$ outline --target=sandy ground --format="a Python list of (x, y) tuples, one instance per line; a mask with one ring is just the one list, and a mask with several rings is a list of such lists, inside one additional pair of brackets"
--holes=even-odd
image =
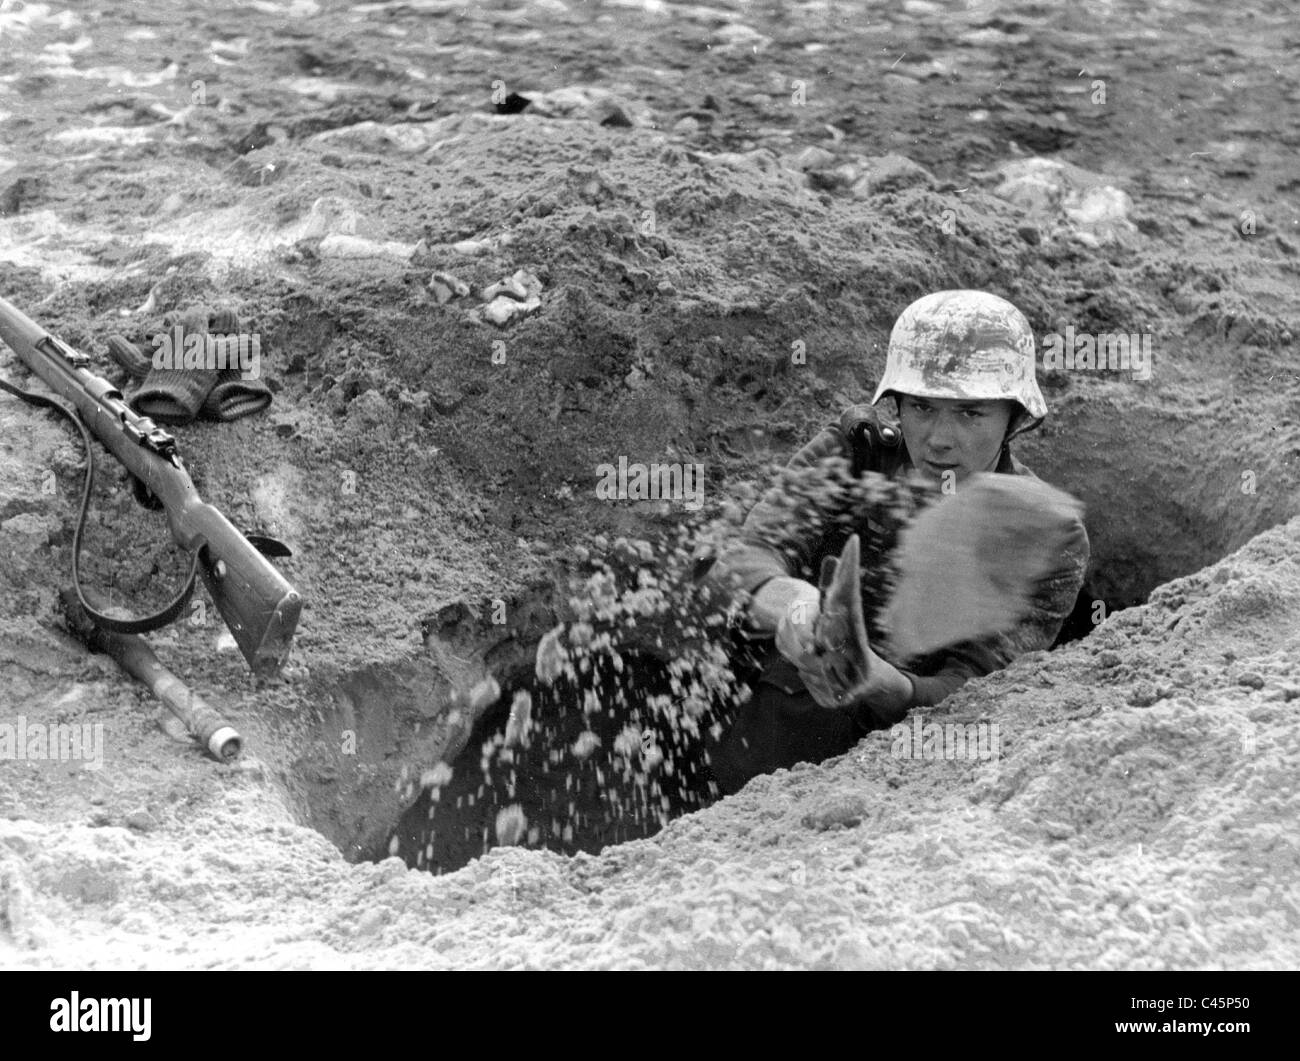
[(436, 877), (392, 860), (350, 867), (320, 834), (296, 824), (271, 786), (222, 778), (210, 786), (200, 814), (173, 813), (157, 832), (17, 820), (3, 823), (9, 963), (34, 966), (179, 967), (1023, 968), (1293, 968), (1300, 903), (1296, 887), (1297, 652), (1300, 647), (1300, 520), (1294, 520), (1212, 568), (1162, 587), (1157, 602), (1121, 613), (1085, 642), (1017, 664), (958, 693), (934, 716), (944, 721), (997, 720), (1003, 756), (985, 763), (895, 759), (889, 733), (876, 734), (836, 761), (756, 780), (736, 797), (673, 822), (659, 836), (572, 858), (518, 847), (500, 848), (457, 873)]
[[(232, 304), (262, 337), (274, 405), (255, 419), (177, 429), (200, 490), (245, 528), (283, 537), (296, 553), (283, 567), (308, 602), (285, 680), (255, 687), (210, 606), (151, 639), (164, 661), (227, 711), (250, 748), (240, 764), (221, 767), (160, 732), (148, 696), (63, 633), (53, 601), (67, 574), (81, 457), (64, 425), (0, 398), (0, 722), (103, 724), (104, 762), (0, 762), (0, 949), (7, 967), (1283, 967), (1296, 965), (1300, 556), (1296, 261), (1294, 32), (1283, 4), (1256, 4), (1247, 24), (1208, 4), (627, 4), (293, 3), (89, 9), (0, 4), (0, 289), (110, 372), (106, 335), (147, 336), (166, 311), (199, 300)], [(419, 774), (465, 742), (461, 693), (491, 672), (516, 673), (562, 609), (556, 582), (583, 567), (578, 544), (663, 535), (686, 518), (679, 503), (598, 501), (594, 468), (620, 458), (704, 463), (707, 516), (847, 402), (867, 398), (893, 317), (923, 291), (955, 286), (993, 289), (1022, 305), (1037, 330), (1150, 332), (1153, 373), (1042, 372), (1053, 418), (1017, 455), (1086, 504), (1104, 620), (1089, 638), (969, 685), (933, 718), (1000, 725), (1001, 757), (980, 763), (898, 759), (886, 732), (832, 763), (756, 780), (737, 796), (595, 856), (502, 847), (440, 877), (382, 858)], [(158, 516), (143, 513), (103, 458), (88, 569), (117, 598), (149, 603), (181, 569)], [(540, 301), (499, 325), (482, 290), (523, 270)], [(493, 85), (535, 100), (522, 114), (495, 113)]]

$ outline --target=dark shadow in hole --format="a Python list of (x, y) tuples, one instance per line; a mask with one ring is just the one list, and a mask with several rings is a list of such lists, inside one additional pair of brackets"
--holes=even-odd
[[(650, 697), (672, 693), (668, 668), (659, 658), (625, 652), (623, 670), (617, 671), (608, 657), (592, 657), (593, 674), (585, 675), (581, 687), (563, 678), (550, 687), (540, 685), (527, 667), (511, 675), (499, 699), (479, 718), (462, 753), (451, 764), (453, 777), (434, 794), (427, 788), (402, 816), (396, 828), (397, 854), (410, 866), (443, 873), (459, 869), (498, 845), (495, 828), (498, 811), (517, 804), (527, 818), (524, 843), (563, 854), (597, 853), (609, 846), (655, 835), (668, 821), (706, 806), (721, 798), (706, 761), (714, 742), (704, 736), (715, 721), (729, 727), (732, 709), (715, 703), (699, 721), (700, 737), (683, 741), (646, 703)], [(628, 759), (615, 755), (615, 741), (629, 724), (650, 730), (672, 769), (662, 766), (648, 775), (627, 769)], [(531, 694), (533, 730), (528, 746), (485, 757), (484, 746), (505, 732), (514, 695), (522, 688)], [(1094, 630), (1097, 614), (1110, 615), (1112, 604), (1093, 594), (1091, 578), (1083, 587), (1052, 648), (1086, 637)], [(752, 685), (759, 673), (757, 646), (733, 633), (730, 660), (740, 685)], [(600, 746), (586, 758), (573, 754), (573, 746), (583, 732), (595, 733)], [(600, 709), (589, 716), (583, 709), (583, 689), (595, 689), (602, 700)]]
[[(444, 873), (461, 867), (499, 844), (494, 829), (499, 810), (518, 804), (527, 819), (525, 845), (564, 854), (597, 853), (608, 846), (654, 835), (670, 820), (710, 804), (719, 796), (707, 764), (710, 728), (716, 720), (729, 725), (729, 710), (715, 702), (697, 721), (699, 737), (675, 731), (666, 718), (648, 707), (648, 698), (673, 694), (667, 665), (654, 657), (625, 653), (621, 674), (606, 656), (592, 657), (593, 674), (584, 676), (582, 689), (563, 677), (550, 687), (540, 685), (526, 669), (515, 675), (496, 703), (479, 718), (462, 753), (451, 763), (452, 777), (436, 794), (427, 788), (403, 815), (396, 830), (397, 854), (410, 866)], [(484, 756), (484, 745), (504, 733), (515, 693), (522, 688), (531, 694), (533, 730), (528, 745)], [(627, 725), (655, 735), (649, 744), (663, 752), (664, 762), (647, 774), (628, 768), (628, 758), (617, 754), (614, 745)], [(584, 732), (595, 733), (601, 744), (584, 758), (572, 750)], [(583, 688), (596, 689), (602, 706), (590, 715), (583, 710)], [(641, 762), (639, 747), (630, 761)]]
[(1089, 636), (1096, 628), (1099, 622), (1120, 608), (1113, 602), (1097, 596), (1092, 588), (1093, 583), (1091, 577), (1085, 582), (1076, 599), (1075, 605), (1063, 624), (1051, 647), (1053, 649)]

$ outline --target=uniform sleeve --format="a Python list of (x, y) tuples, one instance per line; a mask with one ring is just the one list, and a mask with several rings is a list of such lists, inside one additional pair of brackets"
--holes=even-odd
[(953, 693), (972, 677), (985, 675), (1004, 668), (1021, 655), (1050, 647), (1073, 608), (1084, 579), (1090, 553), (1088, 537), (1082, 519), (1077, 521), (1062, 546), (1059, 566), (1038, 582), (1031, 598), (1030, 610), (1017, 626), (1003, 634), (950, 646), (924, 657), (902, 672), (913, 682), (914, 694), (909, 707), (935, 705)]
[[(731, 590), (739, 589), (752, 594), (771, 578), (791, 575), (809, 562), (817, 553), (825, 529), (814, 522), (796, 539), (788, 534), (789, 512), (764, 497), (751, 509), (737, 535), (721, 547), (709, 577)], [(829, 425), (823, 429), (789, 460), (787, 469), (809, 468), (826, 457), (846, 457), (848, 444), (838, 425)]]

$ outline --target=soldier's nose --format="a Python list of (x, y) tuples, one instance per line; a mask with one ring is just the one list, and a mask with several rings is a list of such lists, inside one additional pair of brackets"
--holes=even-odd
[(955, 440), (948, 428), (936, 427), (927, 440), (930, 450), (937, 454), (945, 453), (955, 448)]
[(950, 411), (945, 411), (945, 413), (937, 418), (931, 437), (933, 442), (937, 445), (942, 445), (948, 448), (956, 447), (959, 434), (959, 422), (954, 414)]

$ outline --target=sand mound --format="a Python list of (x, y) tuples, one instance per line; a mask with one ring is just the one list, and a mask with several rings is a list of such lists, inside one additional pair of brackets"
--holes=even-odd
[[(396, 859), (350, 867), (318, 833), (293, 825), (265, 782), (232, 779), (206, 803), (202, 819), (171, 823), (163, 834), (13, 821), (0, 824), (6, 963), (26, 966), (331, 967), (490, 967), (1143, 968), (1294, 967), (1300, 910), (1294, 886), (1298, 857), (1292, 825), (1300, 808), (1300, 740), (1296, 726), (1300, 616), (1300, 520), (1293, 520), (1203, 573), (1169, 584), (1157, 602), (1118, 615), (1085, 643), (1024, 660), (959, 692), (931, 722), (998, 725), (1001, 757), (980, 762), (898, 757), (913, 731), (874, 734), (841, 759), (755, 780), (736, 797), (672, 823), (659, 836), (572, 859), (511, 846), (441, 878), (408, 869)], [(1240, 612), (1246, 598), (1257, 621), (1240, 640), (1205, 631), (1197, 618)]]

